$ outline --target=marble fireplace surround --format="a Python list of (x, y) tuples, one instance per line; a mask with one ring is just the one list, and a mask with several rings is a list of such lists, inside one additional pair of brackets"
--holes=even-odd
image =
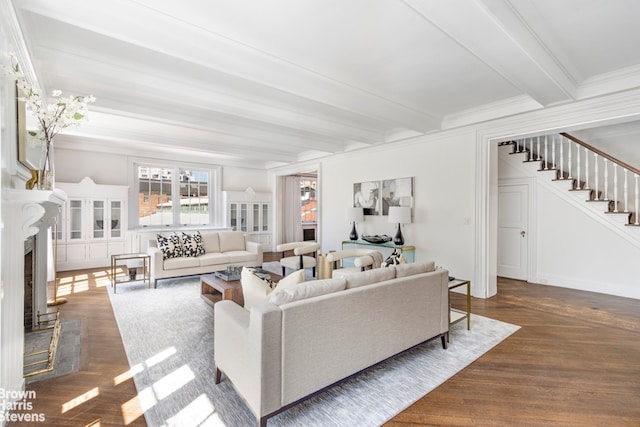
[(47, 312), (47, 286), (48, 232), (68, 196), (61, 190), (48, 191), (8, 189), (3, 191), (3, 223), (2, 269), (3, 273), (2, 288), (2, 317), (0, 339), (0, 357), (2, 361), (2, 388), (6, 390), (23, 390), (24, 384), (22, 376), (24, 337), (24, 297), (25, 241), (35, 235), (35, 243), (33, 277), (33, 313)]

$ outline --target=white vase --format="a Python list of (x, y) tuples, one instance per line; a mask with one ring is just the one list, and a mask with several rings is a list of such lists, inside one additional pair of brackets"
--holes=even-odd
[(53, 191), (55, 180), (54, 167), (54, 160), (53, 155), (54, 153), (52, 141), (44, 145), (39, 165), (37, 188), (41, 190)]

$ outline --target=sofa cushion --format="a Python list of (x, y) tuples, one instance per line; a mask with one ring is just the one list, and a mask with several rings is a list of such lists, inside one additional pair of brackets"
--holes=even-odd
[(395, 267), (396, 273), (396, 277), (402, 277), (409, 276), (422, 273), (430, 272), (435, 270), (435, 261), (428, 261), (430, 262), (409, 263), (397, 265)]
[(376, 268), (378, 269), (367, 270), (367, 271), (348, 274), (343, 276), (346, 280), (346, 289), (354, 288), (384, 281), (394, 279), (396, 273), (394, 268)]
[(345, 290), (346, 282), (344, 278), (337, 278), (333, 279), (316, 280), (302, 283), (298, 285), (273, 292), (269, 300), (271, 303), (279, 306), (285, 304), (318, 296)]
[(219, 241), (218, 232), (203, 232), (202, 237), (203, 245), (206, 253), (220, 252), (220, 245)]
[(183, 252), (184, 256), (189, 257), (195, 257), (203, 255), (205, 251), (202, 241), (202, 237), (197, 230), (194, 234), (188, 234), (182, 231), (182, 240)]
[(199, 266), (199, 259), (194, 257), (178, 257), (174, 258), (166, 259), (163, 263), (164, 270), (168, 270), (184, 268), (190, 268)]
[(226, 231), (218, 233), (220, 244), (220, 252), (239, 251), (245, 251), (245, 240), (244, 233), (239, 231)]
[(257, 276), (253, 268), (244, 267), (241, 272), (241, 284), (243, 292), (245, 309), (251, 309), (252, 306), (269, 301), (270, 295), (277, 289), (289, 289), (304, 281), (304, 270), (299, 270), (283, 278), (277, 283)]
[(226, 251), (221, 253), (228, 256), (231, 263), (236, 262), (244, 262), (249, 261), (256, 260), (256, 254), (254, 253), (243, 250), (238, 251), (234, 250), (232, 251)]
[(231, 262), (228, 254), (224, 254), (219, 252), (215, 252), (211, 253), (207, 252), (205, 254), (198, 257), (199, 265), (202, 266), (207, 266), (223, 264), (227, 264)]
[(166, 236), (158, 234), (157, 237), (158, 246), (163, 254), (163, 259), (165, 260), (173, 258), (182, 257), (183, 255), (183, 248), (179, 237), (176, 233), (169, 236)]

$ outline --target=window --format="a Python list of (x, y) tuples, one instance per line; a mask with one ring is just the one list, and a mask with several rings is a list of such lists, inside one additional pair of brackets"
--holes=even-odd
[(301, 223), (316, 223), (316, 178), (301, 178), (300, 184), (301, 190)]
[(137, 198), (138, 214), (138, 225), (142, 227), (176, 226), (195, 225), (207, 225), (212, 223), (213, 217), (210, 213), (210, 205), (214, 199), (211, 194), (213, 170), (202, 168), (160, 167), (148, 165), (135, 164), (138, 192)]

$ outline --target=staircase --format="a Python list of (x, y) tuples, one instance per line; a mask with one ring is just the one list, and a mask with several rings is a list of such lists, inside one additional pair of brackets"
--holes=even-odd
[(623, 230), (626, 235), (636, 242), (640, 242), (640, 170), (629, 165), (566, 133), (560, 133), (533, 137), (499, 143), (501, 150), (509, 150), (510, 156), (519, 156), (524, 165), (530, 165), (538, 171), (549, 176), (549, 180), (567, 192), (568, 196), (585, 203), (593, 213), (619, 231)]

